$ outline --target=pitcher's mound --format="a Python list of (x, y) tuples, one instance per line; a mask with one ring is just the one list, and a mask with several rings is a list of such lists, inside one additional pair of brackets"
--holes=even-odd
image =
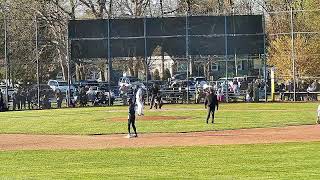
[[(136, 116), (136, 120), (147, 121), (160, 121), (177, 120), (183, 120), (190, 119), (190, 117), (186, 116)], [(117, 118), (112, 118), (113, 121), (126, 121), (128, 120), (127, 117), (115, 117)]]

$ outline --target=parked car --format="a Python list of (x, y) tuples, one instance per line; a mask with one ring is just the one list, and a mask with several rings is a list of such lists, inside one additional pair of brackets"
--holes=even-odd
[(192, 77), (188, 79), (192, 81), (193, 81), (198, 88), (205, 88), (203, 87), (208, 86), (208, 82), (207, 82), (205, 77)]
[(91, 87), (92, 86), (97, 86), (100, 84), (95, 80), (81, 80), (77, 83), (82, 86), (87, 86)]
[(181, 74), (176, 74), (171, 77), (171, 80), (186, 80), (187, 78), (187, 73), (179, 73)]
[(138, 78), (130, 76), (125, 76), (127, 77), (122, 77), (119, 79), (118, 86), (120, 87), (124, 85), (125, 86), (131, 86), (135, 83), (140, 81)]
[[(61, 92), (66, 93), (69, 87), (68, 88), (68, 83), (65, 81), (54, 80), (50, 80), (49, 79), (48, 84), (54, 92), (55, 91), (58, 89), (60, 89)], [(70, 89), (73, 93), (75, 91), (75, 87), (72, 85), (70, 85)]]
[[(89, 101), (90, 101), (94, 100), (97, 93), (102, 93), (107, 97), (109, 97), (109, 91), (107, 87), (103, 86), (91, 86), (87, 92), (86, 93), (88, 96)], [(111, 92), (111, 98), (114, 98), (115, 96), (114, 92), (112, 90)]]
[[(40, 96), (44, 95), (45, 93), (49, 98), (53, 98), (55, 94), (55, 92), (49, 85), (45, 84), (40, 84), (39, 87), (40, 85)], [(29, 90), (31, 91), (32, 96), (36, 97), (37, 96), (38, 86), (38, 85), (35, 84), (34, 86), (33, 84)]]

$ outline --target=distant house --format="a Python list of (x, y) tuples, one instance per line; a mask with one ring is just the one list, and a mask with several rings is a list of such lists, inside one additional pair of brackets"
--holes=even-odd
[(192, 72), (192, 76), (204, 76), (208, 79), (213, 80), (217, 80), (220, 78), (225, 78), (227, 73), (229, 78), (237, 77), (242, 76), (263, 76), (263, 64), (261, 58), (252, 56), (244, 55), (240, 56), (229, 56), (226, 62), (225, 56), (197, 57), (193, 57), (193, 61)]
[(149, 65), (150, 71), (152, 77), (157, 68), (161, 77), (163, 77), (164, 72), (167, 68), (169, 70), (171, 75), (173, 74), (174, 70), (173, 68), (174, 64), (174, 60), (169, 56), (164, 56), (163, 61), (162, 60), (162, 56), (152, 56), (150, 60), (150, 67)]
[[(228, 62), (226, 63), (225, 59), (218, 59), (210, 64), (210, 77), (213, 77), (214, 80), (218, 79), (222, 77), (226, 77), (226, 72), (227, 70), (228, 77), (233, 78), (231, 77), (248, 76), (262, 76), (263, 74), (263, 64), (261, 58), (257, 57), (253, 57), (247, 56), (241, 55), (243, 56), (234, 57), (230, 57), (228, 58)], [(226, 69), (226, 65), (227, 63), (227, 67)]]

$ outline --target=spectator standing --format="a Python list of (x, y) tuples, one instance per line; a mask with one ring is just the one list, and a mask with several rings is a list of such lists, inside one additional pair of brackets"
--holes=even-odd
[(286, 91), (285, 84), (284, 83), (280, 83), (278, 86), (279, 91), (280, 95), (280, 100), (283, 101), (285, 100), (285, 97), (284, 92)]
[(63, 95), (60, 89), (57, 89), (56, 92), (57, 108), (61, 108), (62, 107)]
[(21, 110), (22, 108), (26, 109), (26, 98), (27, 100), (26, 96), (26, 92), (27, 91), (23, 90), (21, 92), (20, 99), (21, 97), (20, 102)]
[(248, 88), (248, 82), (245, 80), (243, 80), (240, 84), (240, 90), (247, 90)]
[(223, 100), (224, 102), (224, 95), (223, 90), (220, 86), (217, 91), (217, 95), (218, 101), (222, 102)]
[(254, 95), (253, 88), (253, 82), (252, 82), (248, 84), (248, 87), (247, 92), (248, 96), (247, 100), (248, 102), (252, 102), (253, 98), (253, 93)]
[(234, 94), (238, 94), (238, 90), (239, 84), (237, 80), (238, 79), (234, 79), (233, 83), (233, 87), (232, 87)]
[(49, 98), (47, 94), (44, 94), (43, 98), (42, 99), (42, 109), (50, 109), (51, 108), (51, 104)]
[(26, 95), (26, 99), (28, 106), (29, 111), (31, 108), (32, 99), (32, 95), (30, 91), (31, 90), (27, 90)]
[(187, 94), (187, 89), (183, 86), (182, 86), (179, 88), (182, 94), (182, 103), (181, 101), (182, 104), (187, 103), (187, 97), (188, 99)]
[(308, 88), (307, 91), (309, 95), (310, 98), (311, 96), (311, 100), (312, 100), (316, 101), (317, 99), (317, 94), (314, 94), (312, 93), (317, 91), (317, 81), (316, 80), (313, 82), (312, 83)]
[(293, 97), (294, 87), (294, 83), (291, 81), (289, 81), (287, 87), (288, 85), (287, 91), (288, 89), (289, 95), (288, 100), (290, 100), (290, 101), (294, 99)]
[(198, 104), (200, 102), (201, 96), (201, 89), (200, 88), (196, 86), (196, 89), (195, 94), (196, 92), (195, 97), (195, 104)]
[[(87, 102), (88, 100), (92, 102), (93, 104), (94, 99), (93, 95), (89, 93), (86, 93), (85, 88), (83, 85), (81, 88), (80, 86), (78, 93), (78, 97), (77, 101), (78, 101), (81, 107), (86, 106), (87, 104)], [(87, 94), (90, 94), (90, 98), (92, 99), (89, 99), (89, 95)], [(76, 103), (75, 102), (73, 106), (75, 106)]]
[(259, 86), (260, 88), (258, 78), (253, 84), (253, 98), (254, 102), (257, 102), (255, 103), (259, 102)]
[(17, 108), (18, 103), (17, 100), (17, 93), (18, 92), (14, 91), (11, 96), (12, 98), (13, 106), (13, 110), (16, 110)]
[(88, 91), (86, 93), (84, 88), (81, 88), (79, 93), (81, 98), (80, 98), (81, 100), (79, 101), (83, 101), (82, 100), (85, 94), (86, 95), (87, 95), (89, 102), (93, 102), (91, 103), (94, 104), (94, 101), (96, 97), (96, 93), (93, 89), (93, 87), (90, 87)]
[(22, 101), (21, 100), (21, 89), (18, 89), (16, 97), (17, 105), (18, 110), (22, 109), (21, 108)]
[(95, 94), (95, 98), (93, 102), (93, 106), (99, 106), (101, 104), (100, 97), (100, 92), (98, 92)]
[(4, 111), (4, 103), (3, 94), (0, 90), (0, 112)]

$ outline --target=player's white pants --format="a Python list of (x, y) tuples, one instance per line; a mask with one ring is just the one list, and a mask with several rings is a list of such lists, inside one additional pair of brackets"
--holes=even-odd
[(144, 110), (143, 112), (144, 106), (144, 105), (142, 101), (138, 100), (136, 100), (137, 108), (137, 114), (140, 115), (144, 115)]

